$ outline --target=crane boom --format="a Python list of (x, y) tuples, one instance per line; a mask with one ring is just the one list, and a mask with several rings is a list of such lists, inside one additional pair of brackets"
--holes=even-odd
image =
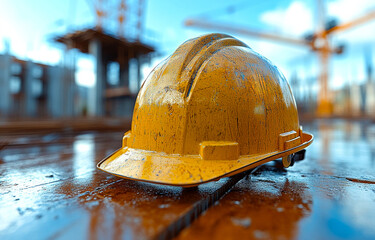
[(375, 19), (375, 10), (373, 10), (371, 11), (365, 15), (353, 20), (336, 26), (326, 31), (327, 34), (331, 34), (332, 33), (341, 31), (348, 30), (351, 28), (353, 28), (370, 21), (374, 19)]
[(317, 0), (317, 7), (319, 11), (319, 22), (317, 31), (313, 33), (311, 38), (307, 39), (284, 36), (278, 34), (261, 32), (256, 30), (250, 29), (248, 27), (234, 26), (226, 24), (216, 23), (211, 22), (201, 19), (187, 19), (184, 24), (187, 26), (197, 27), (207, 29), (216, 29), (228, 32), (232, 32), (248, 36), (296, 45), (303, 46), (307, 46), (312, 50), (318, 53), (320, 65), (320, 74), (319, 78), (320, 88), (317, 105), (317, 113), (320, 115), (330, 115), (333, 111), (333, 104), (328, 86), (329, 72), (329, 62), (331, 54), (337, 52), (336, 49), (332, 49), (329, 39), (330, 34), (351, 29), (374, 19), (375, 19), (375, 9), (366, 14), (353, 20), (333, 27), (329, 29), (325, 29), (326, 17), (326, 12), (323, 0)]
[(277, 34), (260, 32), (255, 30), (248, 29), (247, 27), (235, 26), (231, 26), (223, 24), (218, 23), (214, 23), (197, 19), (188, 19), (184, 22), (185, 26), (189, 26), (202, 28), (209, 29), (217, 29), (230, 32), (233, 32), (254, 37), (266, 39), (290, 44), (294, 44), (306, 46), (311, 46), (311, 45), (310, 41), (305, 40), (286, 36), (282, 36)]

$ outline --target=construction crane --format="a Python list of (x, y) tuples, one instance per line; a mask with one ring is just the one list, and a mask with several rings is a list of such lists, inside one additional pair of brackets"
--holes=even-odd
[(375, 19), (375, 10), (373, 10), (364, 15), (353, 20), (339, 25), (333, 22), (327, 22), (325, 9), (322, 0), (317, 0), (319, 15), (317, 31), (305, 38), (296, 38), (288, 36), (282, 36), (279, 34), (264, 32), (259, 31), (240, 26), (234, 26), (231, 24), (220, 24), (201, 19), (196, 19), (192, 18), (185, 20), (185, 26), (192, 27), (196, 27), (206, 29), (216, 29), (228, 32), (232, 32), (253, 37), (279, 42), (308, 47), (313, 51), (317, 53), (319, 57), (320, 67), (320, 72), (319, 81), (320, 89), (317, 101), (317, 114), (320, 116), (330, 116), (333, 112), (333, 101), (328, 87), (329, 65), (330, 56), (335, 53), (339, 54), (343, 52), (343, 46), (332, 46), (329, 40), (331, 35), (340, 32), (352, 29), (360, 25)]
[[(130, 4), (125, 0), (116, 0), (112, 1), (100, 0), (87, 0), (88, 4), (92, 7), (95, 14), (96, 20), (96, 28), (101, 31), (103, 31), (105, 26), (104, 22), (114, 21), (117, 22), (117, 33), (118, 37), (125, 38), (125, 28), (131, 29), (135, 29), (135, 39), (139, 42), (143, 32), (144, 14), (145, 5), (145, 0), (138, 0)], [(129, 21), (129, 16), (138, 17), (133, 21)], [(135, 22), (135, 26), (128, 25), (132, 22)], [(112, 8), (118, 9), (117, 11), (113, 11)], [(131, 11), (136, 12), (136, 14), (131, 14)]]
[[(103, 0), (97, 0), (92, 2), (94, 8), (96, 19), (96, 27), (98, 30), (102, 30), (103, 28), (103, 20), (107, 15), (107, 14), (104, 7), (103, 6)], [(91, 4), (90, 1), (89, 4)]]
[(118, 14), (118, 20), (117, 18), (118, 24), (118, 36), (122, 37), (123, 35), (124, 37), (124, 29), (126, 13), (127, 8), (126, 1), (127, 0), (121, 0), (120, 3)]

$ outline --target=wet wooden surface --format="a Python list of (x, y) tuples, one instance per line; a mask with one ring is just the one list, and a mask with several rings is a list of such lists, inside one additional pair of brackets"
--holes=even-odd
[(240, 181), (220, 201), (180, 234), (178, 239), (205, 239), (209, 237), (215, 239), (240, 239), (244, 237), (258, 239), (374, 239), (375, 233), (375, 125), (364, 123), (350, 123), (342, 121), (321, 122), (305, 125), (305, 130), (313, 133), (316, 137), (315, 141), (308, 149), (306, 159), (285, 170), (279, 165), (274, 163), (265, 165), (248, 178)]
[(2, 134), (0, 140), (0, 239), (17, 239), (21, 238), (40, 239), (110, 238), (119, 239), (152, 239), (176, 237), (178, 239), (297, 239), (375, 239), (375, 125), (368, 122), (352, 122), (341, 120), (321, 120), (303, 124), (305, 130), (313, 133), (317, 139), (308, 149), (306, 159), (285, 170), (276, 162), (265, 165), (249, 175), (242, 175), (207, 184), (188, 190), (176, 187), (168, 187), (124, 180), (96, 170), (96, 163), (122, 145), (121, 140), (123, 132), (42, 133), (44, 134), (16, 135)]

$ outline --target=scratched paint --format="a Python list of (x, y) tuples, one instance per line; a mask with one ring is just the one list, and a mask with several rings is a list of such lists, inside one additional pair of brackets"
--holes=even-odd
[[(134, 180), (189, 187), (239, 173), (275, 159), (292, 154), (308, 146), (312, 141), (312, 136), (300, 130), (298, 115), (294, 97), (286, 80), (276, 67), (241, 41), (227, 35), (217, 34), (209, 34), (185, 42), (166, 60), (157, 66), (146, 80), (139, 93), (135, 106), (131, 131), (127, 132), (122, 148), (98, 165), (99, 169), (118, 176)], [(280, 137), (284, 133), (293, 131), (297, 134), (295, 139)], [(280, 142), (294, 140), (293, 144), (286, 142)], [(205, 143), (211, 143), (210, 147)]]

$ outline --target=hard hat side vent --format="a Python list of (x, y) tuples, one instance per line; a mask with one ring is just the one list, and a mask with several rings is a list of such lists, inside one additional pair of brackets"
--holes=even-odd
[(198, 52), (196, 54), (189, 63), (184, 70), (181, 75), (181, 77), (186, 77), (189, 79), (186, 90), (185, 95), (185, 99), (188, 99), (194, 84), (194, 81), (202, 65), (208, 60), (217, 52), (227, 47), (236, 46), (248, 47), (246, 44), (236, 39), (231, 37), (217, 39), (210, 44), (208, 44), (200, 48), (202, 49)]
[(202, 159), (207, 160), (236, 160), (240, 157), (239, 150), (239, 145), (237, 142), (223, 141), (205, 141), (200, 143), (200, 149), (199, 153)]
[(279, 151), (284, 151), (297, 146), (301, 144), (301, 142), (303, 135), (302, 127), (300, 127), (297, 134), (297, 132), (293, 130), (279, 135)]

